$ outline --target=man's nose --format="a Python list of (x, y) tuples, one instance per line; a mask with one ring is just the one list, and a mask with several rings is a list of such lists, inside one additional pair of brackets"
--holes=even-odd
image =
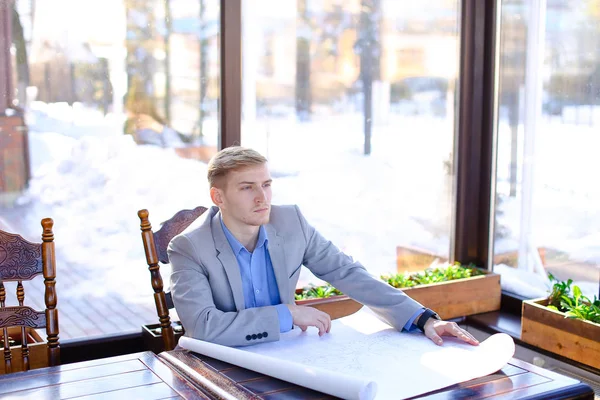
[(255, 202), (260, 203), (266, 201), (266, 194), (264, 190), (265, 189), (259, 188), (257, 192), (257, 194), (255, 198)]

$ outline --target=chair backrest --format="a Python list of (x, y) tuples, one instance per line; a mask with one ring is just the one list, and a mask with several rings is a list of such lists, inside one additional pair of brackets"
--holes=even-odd
[[(53, 366), (60, 364), (59, 326), (58, 321), (57, 298), (55, 285), (56, 269), (53, 229), (53, 219), (45, 218), (41, 222), (43, 228), (42, 243), (32, 243), (15, 234), (0, 231), (0, 330), (2, 334), (4, 361), (4, 372), (9, 373), (21, 366), (20, 370), (28, 370), (32, 367)], [(22, 282), (32, 279), (41, 274), (44, 278), (45, 294), (44, 293), (45, 311), (38, 311), (24, 305), (25, 297), (25, 291)], [(41, 347), (28, 345), (29, 339), (39, 338), (34, 329), (45, 328), (47, 335), (47, 362), (44, 354), (39, 355), (44, 359), (38, 361), (37, 350)], [(17, 282), (16, 289), (16, 297), (19, 306), (6, 306), (6, 289), (3, 282)], [(21, 360), (13, 360), (13, 352), (10, 347), (11, 335), (15, 337), (20, 336), (21, 348)], [(35, 351), (36, 355), (30, 354), (30, 350)]]
[(160, 271), (159, 263), (168, 264), (169, 262), (167, 251), (168, 244), (175, 236), (182, 232), (208, 209), (205, 207), (200, 206), (190, 210), (181, 210), (168, 220), (162, 223), (161, 227), (158, 231), (154, 232), (148, 218), (150, 213), (145, 209), (138, 211), (138, 215), (140, 219), (141, 234), (147, 262), (151, 277), (151, 282), (154, 293), (154, 298), (160, 323), (162, 336), (164, 345), (164, 350), (172, 350), (176, 345), (175, 338), (169, 315), (169, 309), (174, 308), (170, 293), (165, 293), (163, 287), (163, 281)]

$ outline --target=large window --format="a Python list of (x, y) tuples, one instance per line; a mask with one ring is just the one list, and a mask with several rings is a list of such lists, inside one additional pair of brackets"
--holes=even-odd
[[(54, 217), (58, 264), (58, 291), (62, 339), (132, 331), (156, 319), (139, 231), (138, 209), (147, 208), (155, 228), (179, 209), (209, 204), (205, 162), (217, 149), (220, 115), (220, 3), (225, 0), (109, 0), (84, 2), (73, 0), (17, 0), (12, 51), (15, 104), (24, 110), (29, 133), (29, 159), (32, 175), (28, 190), (13, 198), (0, 193), (0, 226), (39, 242), (42, 217)], [(422, 267), (450, 258), (455, 174), (455, 129), (457, 125), (460, 1), (432, 0), (418, 6), (394, 0), (242, 0), (242, 108), (241, 144), (255, 148), (268, 157), (274, 180), (274, 204), (298, 204), (309, 221), (328, 239), (366, 266), (375, 275)], [(560, 279), (573, 279), (589, 297), (598, 292), (599, 196), (593, 173), (600, 120), (600, 15), (597, 1), (549, 1), (543, 10), (535, 9), (529, 1), (501, 1), (500, 18), (493, 247), (494, 270), (501, 273), (504, 289), (529, 297), (546, 295), (549, 271)], [(320, 283), (306, 269), (298, 284)], [(236, 89), (224, 98), (235, 106)], [(234, 128), (226, 133), (238, 141)]]
[[(423, 3), (416, 7), (409, 3), (393, 0), (332, 0), (328, 1), (288, 0), (243, 0), (243, 105), (242, 144), (256, 148), (268, 157), (274, 180), (273, 204), (298, 204), (310, 223), (341, 249), (363, 263), (372, 274), (403, 271), (410, 265), (427, 266), (435, 260), (444, 261), (449, 257), (453, 190), (453, 156), (459, 39), (458, 2), (441, 0)], [(303, 271), (299, 284), (320, 283), (307, 271)]]
[(502, 273), (502, 284), (505, 289), (527, 297), (544, 297), (550, 284), (546, 274), (551, 273), (561, 280), (573, 279), (590, 298), (598, 294), (600, 255), (600, 193), (597, 182), (597, 156), (600, 146), (600, 12), (598, 1), (548, 1), (545, 9), (536, 9), (529, 1), (504, 1), (501, 10), (499, 116), (497, 131), (497, 155), (494, 270)]
[[(61, 339), (139, 331), (141, 325), (156, 322), (157, 318), (139, 228), (138, 209), (147, 208), (155, 228), (180, 209), (209, 204), (205, 162), (216, 149), (219, 122), (219, 0), (104, 0), (90, 1), (68, 0), (17, 0), (13, 49), (16, 104), (24, 110), (29, 133), (29, 152), (32, 176), (28, 190), (14, 201), (4, 201), (0, 208), (0, 228), (22, 234), (33, 241), (41, 241), (40, 221), (44, 216), (54, 218), (57, 261), (57, 286)], [(43, 298), (42, 287), (30, 287), (29, 296)]]

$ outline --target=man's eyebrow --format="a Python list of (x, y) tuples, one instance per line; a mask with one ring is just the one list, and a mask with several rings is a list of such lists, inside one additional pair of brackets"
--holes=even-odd
[[(249, 181), (242, 181), (237, 183), (239, 184), (237, 185), (255, 184), (257, 182)], [(269, 179), (263, 182), (264, 183), (272, 183), (272, 179)]]

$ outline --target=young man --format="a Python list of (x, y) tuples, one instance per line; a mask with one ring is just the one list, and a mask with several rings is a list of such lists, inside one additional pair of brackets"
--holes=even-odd
[(441, 321), (433, 311), (427, 309), (398, 290), (371, 276), (362, 265), (345, 254), (319, 234), (304, 218), (297, 206), (271, 206), (271, 178), (265, 158), (254, 150), (237, 146), (224, 149), (215, 155), (208, 165), (208, 178), (211, 198), (215, 205), (186, 230), (171, 241), (168, 252), (172, 267), (171, 290), (175, 307), (188, 336), (228, 346), (241, 346), (278, 340), (281, 333), (289, 331), (296, 325), (304, 331), (309, 327), (316, 327), (320, 336), (330, 331), (331, 323), (329, 315), (314, 308), (294, 305), (294, 292), (302, 265), (352, 298), (369, 307), (399, 331), (419, 329), (438, 346), (442, 344), (441, 335), (452, 335), (476, 346), (477, 340), (454, 323)]

